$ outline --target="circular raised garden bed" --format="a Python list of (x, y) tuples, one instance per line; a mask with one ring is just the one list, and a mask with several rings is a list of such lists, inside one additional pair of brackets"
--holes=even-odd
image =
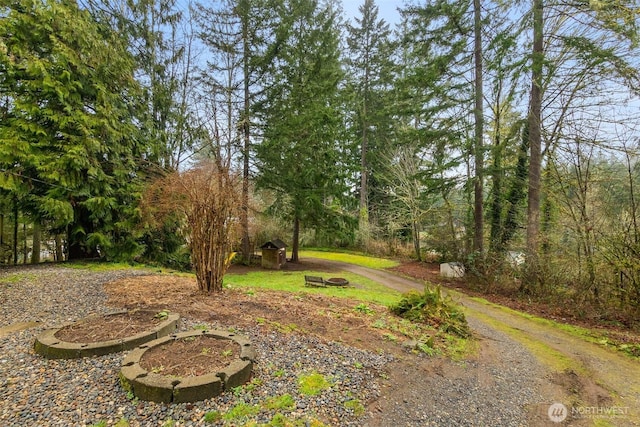
[(34, 345), (35, 352), (49, 359), (68, 359), (103, 355), (132, 349), (142, 344), (165, 336), (174, 332), (178, 328), (179, 314), (141, 310), (115, 312), (104, 315), (96, 315), (90, 316), (77, 322), (44, 331), (36, 339)]
[(177, 403), (192, 402), (208, 399), (247, 382), (250, 378), (256, 354), (248, 338), (224, 331), (210, 330), (179, 333), (141, 345), (125, 357), (120, 374), (120, 380), (123, 388), (141, 400), (167, 403), (172, 402)]
[(345, 286), (349, 284), (349, 280), (342, 278), (330, 278), (326, 280), (325, 279), (325, 284), (331, 286)]

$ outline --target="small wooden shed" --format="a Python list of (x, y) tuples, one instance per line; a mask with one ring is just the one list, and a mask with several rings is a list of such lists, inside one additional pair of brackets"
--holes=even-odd
[(265, 243), (261, 246), (262, 256), (262, 267), (270, 269), (280, 269), (282, 265), (286, 264), (286, 244), (282, 240), (278, 239), (274, 239)]

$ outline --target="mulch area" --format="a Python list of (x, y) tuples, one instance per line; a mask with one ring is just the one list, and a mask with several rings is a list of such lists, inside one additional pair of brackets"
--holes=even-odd
[[(288, 292), (262, 290), (224, 289), (222, 293), (204, 294), (198, 292), (194, 278), (177, 275), (150, 275), (150, 276), (126, 278), (109, 283), (105, 285), (110, 305), (129, 309), (164, 310), (189, 318), (210, 322), (228, 323), (232, 320), (234, 327), (247, 328), (260, 324), (267, 328), (284, 332), (298, 331), (312, 335), (323, 340), (339, 342), (369, 351), (386, 351), (394, 353), (401, 351), (401, 347), (384, 336), (392, 331), (385, 328), (375, 327), (371, 324), (378, 317), (359, 312), (354, 309), (359, 302), (347, 299), (316, 294), (307, 294), (301, 295)], [(378, 316), (384, 316), (388, 308), (371, 303), (367, 305)]]
[(161, 317), (157, 317), (157, 312), (140, 310), (134, 310), (124, 313), (118, 313), (106, 315), (100, 315), (92, 316), (61, 328), (55, 335), (59, 339), (67, 342), (78, 343), (91, 343), (126, 338), (151, 329), (162, 321)]
[(172, 340), (164, 344), (150, 348), (145, 352), (140, 360), (140, 366), (147, 371), (164, 375), (181, 377), (196, 376), (219, 372), (231, 362), (239, 357), (241, 347), (234, 341), (205, 336), (196, 336)]

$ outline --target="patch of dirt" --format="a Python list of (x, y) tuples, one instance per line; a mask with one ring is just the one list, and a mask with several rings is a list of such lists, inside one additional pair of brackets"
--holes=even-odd
[(563, 372), (555, 373), (552, 376), (551, 381), (570, 393), (573, 401), (570, 403), (576, 406), (586, 401), (591, 405), (599, 407), (604, 407), (608, 406), (612, 403), (612, 399), (607, 391), (599, 385), (582, 377), (572, 370), (568, 369)]
[(240, 355), (240, 347), (235, 341), (205, 336), (194, 336), (170, 341), (164, 344), (148, 349), (143, 355), (140, 361), (140, 366), (147, 371), (169, 376), (170, 375), (183, 377), (198, 376), (218, 372), (223, 369)]
[[(352, 300), (315, 294), (294, 294), (287, 292), (260, 290), (225, 289), (219, 294), (204, 295), (198, 292), (194, 278), (168, 275), (156, 275), (125, 278), (105, 285), (110, 305), (124, 307), (128, 309), (142, 309), (154, 312), (165, 310), (179, 313), (183, 316), (201, 320), (205, 322), (218, 322), (241, 328), (261, 324), (282, 332), (297, 331), (315, 336), (326, 341), (334, 341), (370, 351), (383, 351), (396, 354), (402, 351), (400, 344), (389, 339), (389, 334), (394, 332), (383, 327), (374, 327), (373, 322), (381, 317), (388, 316), (388, 308), (368, 302), (367, 307), (373, 311), (373, 315), (359, 312), (354, 308), (361, 302)], [(304, 292), (304, 283), (300, 283), (300, 290)]]
[(414, 261), (405, 262), (396, 267), (388, 268), (389, 271), (393, 271), (402, 275), (412, 278), (436, 284), (446, 284), (448, 285), (457, 283), (462, 283), (462, 280), (458, 279), (445, 279), (439, 275), (439, 264)]
[(164, 320), (156, 316), (159, 311), (132, 310), (125, 313), (119, 313), (101, 316), (93, 316), (79, 321), (71, 325), (67, 325), (56, 332), (55, 336), (63, 341), (75, 343), (91, 343), (126, 338), (151, 329)]

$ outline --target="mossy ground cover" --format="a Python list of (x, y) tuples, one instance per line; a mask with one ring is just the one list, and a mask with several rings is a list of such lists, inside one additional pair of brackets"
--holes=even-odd
[(625, 342), (615, 337), (611, 336), (611, 332), (603, 329), (587, 328), (540, 317), (532, 314), (516, 310), (490, 302), (483, 298), (477, 297), (471, 297), (472, 300), (492, 307), (496, 309), (531, 321), (537, 324), (547, 326), (561, 330), (569, 334), (585, 341), (594, 343), (604, 347), (618, 351), (635, 360), (640, 360), (640, 343)]

